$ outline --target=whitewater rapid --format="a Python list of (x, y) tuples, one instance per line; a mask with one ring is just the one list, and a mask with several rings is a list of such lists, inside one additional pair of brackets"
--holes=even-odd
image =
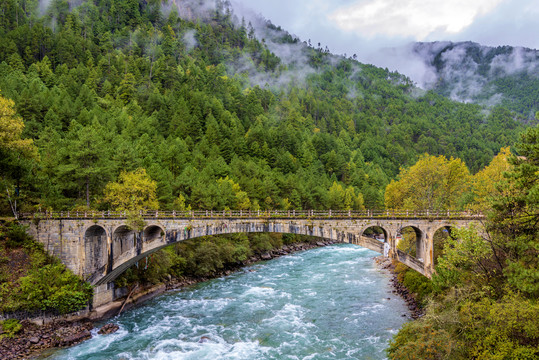
[(391, 292), (388, 275), (376, 269), (372, 259), (377, 253), (352, 245), (336, 245), (294, 254), (251, 266), (233, 275), (203, 283), (158, 297), (111, 320), (120, 326), (119, 332), (109, 335), (99, 335), (94, 331), (93, 338), (75, 347), (54, 352), (46, 359), (75, 359), (79, 360), (102, 359), (209, 359), (382, 359), (386, 358), (384, 350), (392, 336), (407, 319), (408, 311), (404, 302)]

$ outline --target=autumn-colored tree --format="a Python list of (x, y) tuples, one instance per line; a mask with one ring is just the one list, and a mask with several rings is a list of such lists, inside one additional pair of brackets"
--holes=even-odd
[(236, 183), (231, 179), (227, 176), (228, 177), (222, 178), (217, 180), (217, 184), (218, 190), (220, 197), (221, 206), (218, 208), (227, 208), (241, 210), (248, 210), (251, 206), (251, 202), (246, 192), (241, 190), (240, 185)]
[(421, 210), (445, 210), (458, 208), (460, 199), (469, 185), (469, 180), (470, 176), (469, 171), (465, 164), (459, 159), (450, 158), (449, 160), (444, 156), (433, 156), (425, 154), (421, 156), (417, 163), (408, 169), (401, 168), (398, 180), (392, 180), (390, 184), (386, 187), (385, 200), (385, 204), (387, 208), (398, 209)]
[(342, 185), (334, 181), (332, 185), (329, 190), (328, 196), (329, 200), (329, 208), (337, 210), (359, 210), (364, 209), (363, 201), (363, 197), (361, 193), (356, 195), (355, 189), (351, 186), (345, 189)]
[(24, 121), (16, 114), (13, 101), (3, 97), (0, 92), (0, 152), (3, 154), (9, 152), (13, 152), (21, 154), (26, 157), (37, 158), (37, 149), (34, 145), (32, 139), (22, 139), (22, 133), (24, 129)]
[(499, 154), (494, 157), (491, 163), (472, 177), (472, 190), (474, 198), (473, 202), (470, 206), (473, 210), (484, 211), (490, 209), (491, 198), (497, 194), (499, 195), (498, 186), (497, 188), (498, 183), (504, 179), (504, 173), (509, 170), (511, 166), (507, 159), (511, 155), (509, 146), (500, 150)]
[(2, 193), (6, 196), (14, 216), (17, 217), (17, 205), (16, 200), (12, 199), (13, 193), (17, 191), (16, 184), (19, 180), (20, 175), (15, 175), (21, 172), (18, 170), (22, 167), (21, 158), (38, 159), (38, 153), (32, 139), (23, 139), (22, 135), (24, 128), (24, 121), (16, 114), (13, 101), (3, 97), (0, 92), (0, 174), (2, 182)]
[(156, 182), (151, 179), (147, 174), (145, 169), (141, 168), (131, 172), (121, 172), (117, 182), (108, 183), (104, 192), (104, 200), (112, 205), (113, 209), (121, 211), (134, 211), (151, 209), (154, 210), (158, 209), (158, 204), (156, 196), (157, 186)]

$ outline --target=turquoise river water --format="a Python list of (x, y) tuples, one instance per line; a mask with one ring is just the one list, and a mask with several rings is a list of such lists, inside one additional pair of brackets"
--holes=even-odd
[(391, 292), (389, 275), (377, 270), (372, 259), (377, 253), (352, 245), (336, 245), (294, 254), (251, 266), (233, 275), (160, 296), (111, 320), (120, 325), (119, 331), (111, 335), (97, 335), (78, 346), (54, 352), (46, 359), (75, 359), (79, 360), (116, 359), (300, 359), (385, 359), (385, 349), (390, 339), (406, 320), (407, 309), (403, 301)]

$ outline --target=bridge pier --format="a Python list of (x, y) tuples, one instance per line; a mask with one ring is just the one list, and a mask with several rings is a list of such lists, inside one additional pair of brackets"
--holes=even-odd
[(434, 231), (430, 231), (425, 233), (425, 240), (424, 244), (425, 244), (423, 253), (424, 271), (425, 276), (431, 278), (434, 273), (434, 261), (433, 257), (434, 241)]
[(94, 292), (93, 296), (92, 307), (94, 308), (111, 303), (112, 303), (114, 294), (114, 288), (111, 283), (104, 283), (106, 284), (99, 285), (94, 287)]

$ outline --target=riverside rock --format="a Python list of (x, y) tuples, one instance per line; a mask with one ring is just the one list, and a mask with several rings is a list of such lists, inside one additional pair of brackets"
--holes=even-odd
[(104, 325), (98, 332), (98, 334), (103, 335), (111, 334), (116, 332), (119, 328), (119, 326), (115, 324), (111, 323)]

